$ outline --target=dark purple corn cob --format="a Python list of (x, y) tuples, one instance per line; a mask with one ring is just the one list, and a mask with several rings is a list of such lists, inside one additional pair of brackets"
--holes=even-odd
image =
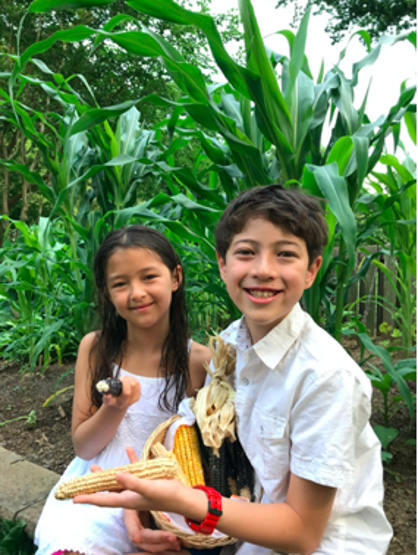
[(122, 391), (122, 383), (120, 379), (114, 378), (109, 378), (104, 380), (100, 380), (96, 385), (96, 388), (99, 393), (106, 394), (110, 394), (114, 396), (120, 395)]

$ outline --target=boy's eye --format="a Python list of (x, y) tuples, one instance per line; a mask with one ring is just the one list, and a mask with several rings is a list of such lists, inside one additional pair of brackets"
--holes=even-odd
[(296, 254), (294, 252), (290, 251), (282, 251), (277, 254), (281, 257), (288, 258), (292, 257), (296, 257)]
[(242, 256), (249, 256), (254, 254), (252, 250), (248, 248), (241, 248), (236, 251), (236, 254)]

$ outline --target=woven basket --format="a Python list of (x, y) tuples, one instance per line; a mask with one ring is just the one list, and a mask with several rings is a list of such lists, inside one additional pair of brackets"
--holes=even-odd
[[(180, 538), (182, 545), (187, 548), (207, 549), (235, 543), (236, 539), (228, 536), (216, 537), (204, 534), (187, 532), (176, 526), (162, 513), (157, 511), (151, 511), (157, 525), (160, 529), (171, 532)], [(145, 461), (152, 459), (151, 449), (154, 444), (159, 443), (164, 444), (165, 437), (168, 429), (174, 422), (180, 418), (180, 415), (175, 415), (165, 421), (157, 427), (149, 437), (143, 448), (140, 460)]]

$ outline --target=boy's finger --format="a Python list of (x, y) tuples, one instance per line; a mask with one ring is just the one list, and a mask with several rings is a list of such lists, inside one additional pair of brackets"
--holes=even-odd
[(147, 480), (142, 480), (131, 474), (126, 472), (117, 473), (115, 477), (117, 482), (121, 485), (124, 490), (129, 490), (141, 494), (143, 487), (141, 486), (146, 485)]
[(85, 494), (78, 495), (74, 497), (73, 502), (83, 504), (90, 504), (105, 507), (120, 507), (128, 509), (135, 509), (141, 506), (142, 497), (139, 495), (130, 491), (125, 491), (118, 493), (107, 493)]

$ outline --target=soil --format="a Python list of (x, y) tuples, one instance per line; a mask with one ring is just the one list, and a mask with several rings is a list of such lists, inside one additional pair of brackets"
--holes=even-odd
[[(61, 474), (74, 455), (71, 438), (72, 388), (58, 395), (44, 407), (44, 403), (51, 395), (73, 385), (73, 364), (49, 367), (44, 373), (35, 372), (31, 375), (25, 374), (21, 378), (19, 365), (0, 362), (0, 446), (23, 456), (28, 460)], [(414, 445), (405, 445), (406, 440), (416, 436), (415, 422), (412, 429), (409, 428), (409, 418), (406, 411), (400, 410), (391, 422), (391, 426), (400, 429), (400, 434), (389, 447), (394, 459), (385, 467), (385, 510), (394, 530), (394, 537), (388, 552), (389, 555), (413, 555), (417, 554), (416, 545), (416, 449)], [(382, 402), (380, 391), (374, 391), (373, 403), (375, 408), (372, 420), (372, 424), (383, 424), (377, 415)], [(26, 418), (32, 411), (36, 412), (36, 423), (30, 423), (31, 418)], [(18, 420), (12, 419), (25, 417)]]

